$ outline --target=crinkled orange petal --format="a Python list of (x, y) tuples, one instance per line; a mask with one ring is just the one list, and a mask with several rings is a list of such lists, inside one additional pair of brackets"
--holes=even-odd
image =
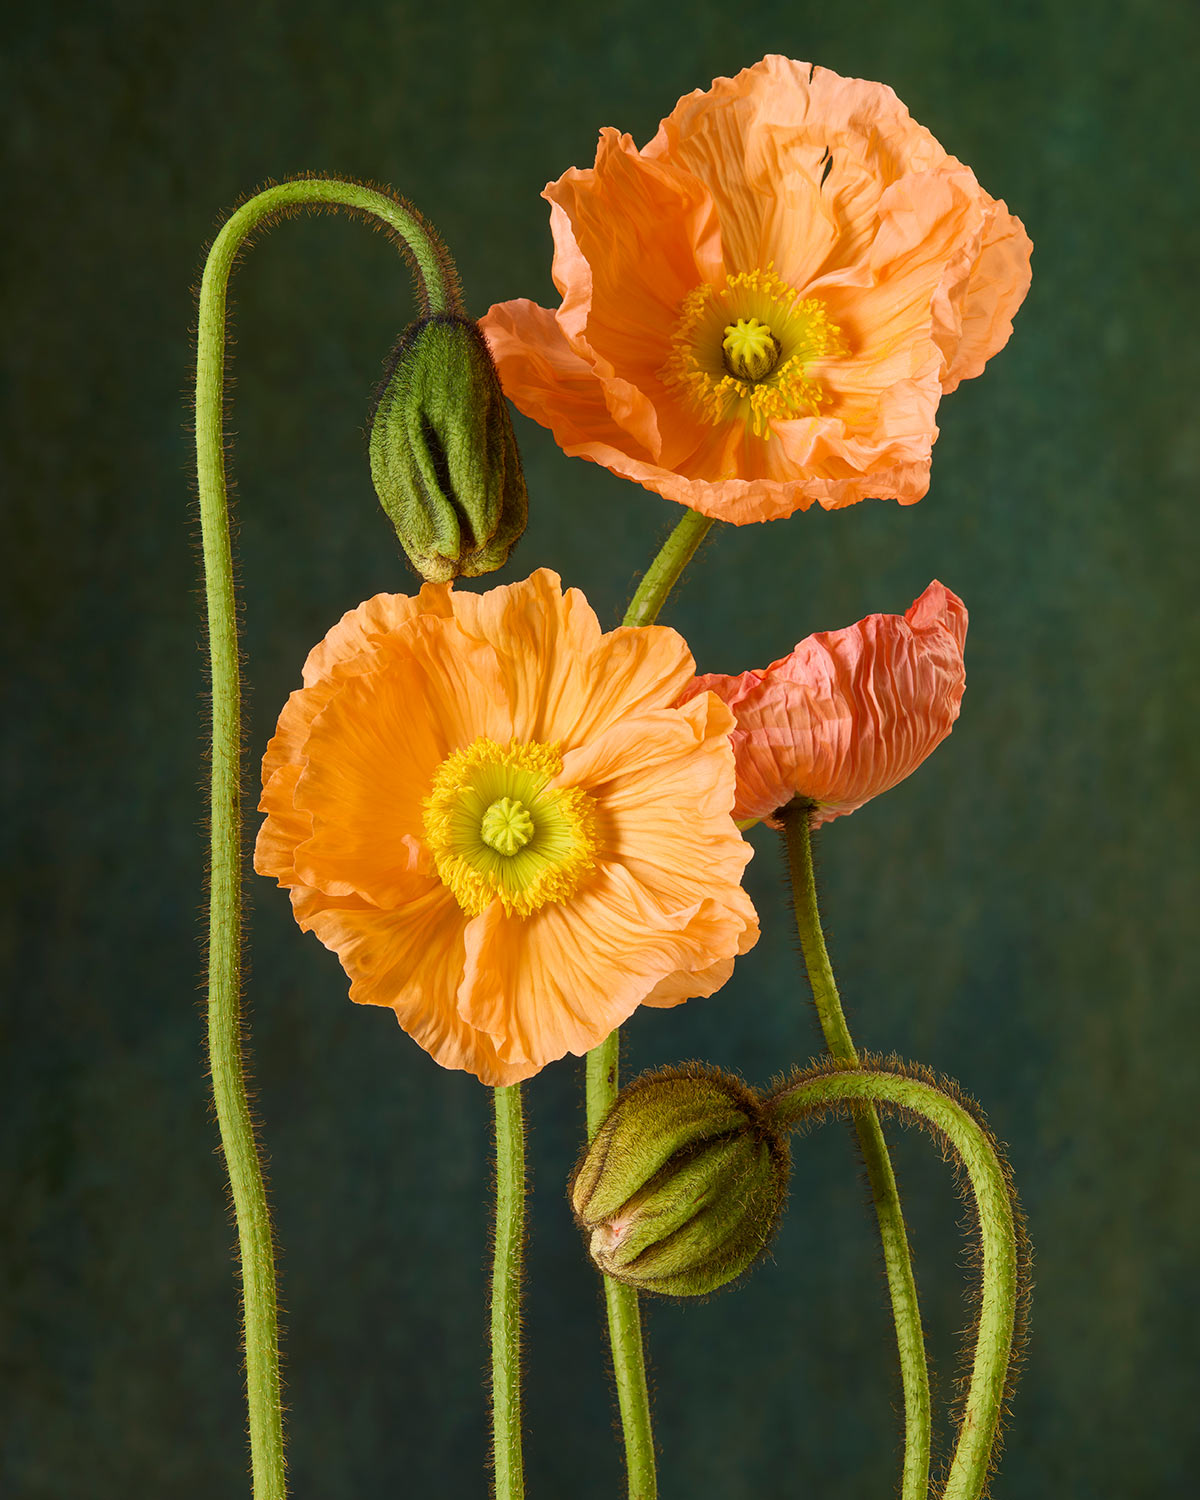
[(425, 584), (417, 598), (398, 595), (379, 595), (346, 614), (309, 655), (303, 668), (304, 687), (290, 695), (262, 761), (263, 795), (258, 809), (267, 814), (255, 844), (254, 868), (286, 885), (296, 879), (294, 858), (296, 847), (312, 835), (312, 815), (294, 805), (295, 788), (302, 768), (299, 759), (313, 721), (350, 677), (375, 669), (378, 642), (413, 618), (425, 613), (443, 616), (449, 613), (449, 589), (443, 585)]
[[(526, 921), (505, 915), (497, 903), (467, 930), (468, 962), (459, 1007), (465, 1021), (496, 1034), (502, 1056), (516, 1063), (523, 1057), (533, 1071), (555, 1057), (588, 1050), (624, 1020), (649, 992), (671, 997), (662, 1004), (713, 991), (718, 973), (758, 938), (757, 918), (738, 882), (752, 852), (729, 819), (735, 783), (728, 711), (715, 697), (705, 695), (675, 709), (644, 713), (612, 725), (591, 744), (566, 754), (559, 782), (585, 789), (599, 809), (602, 865), (567, 906), (547, 906)], [(582, 965), (592, 963), (591, 979), (582, 980)]]
[(681, 635), (666, 627), (623, 628), (602, 634), (596, 615), (578, 589), (563, 592), (557, 574), (540, 568), (527, 580), (480, 594), (456, 593), (453, 604), (461, 629), (494, 647), (511, 710), (513, 735), (520, 739), (560, 744), (565, 751), (586, 742), (616, 721), (641, 712), (645, 705), (673, 703), (694, 672), (694, 661)]
[(304, 687), (290, 695), (264, 757), (262, 772), (264, 786), (279, 767), (293, 759), (308, 732), (309, 726), (346, 677), (371, 669), (373, 652), (380, 641), (420, 614), (449, 615), (450, 587), (426, 583), (416, 598), (387, 594), (379, 594), (345, 615), (309, 654), (302, 672)]
[(809, 636), (786, 657), (764, 670), (735, 677), (702, 676), (691, 691), (716, 693), (733, 709), (738, 725), (732, 736), (738, 776), (735, 818), (767, 819), (797, 796), (814, 802), (813, 827), (851, 812), (909, 775), (950, 732), (959, 712), (965, 680), (963, 655), (968, 613), (958, 597), (934, 581), (903, 617), (875, 614), (846, 629)]
[(605, 858), (618, 860), (664, 903), (688, 903), (704, 892), (703, 881), (735, 887), (752, 852), (728, 820), (735, 794), (734, 762), (728, 730), (733, 726), (727, 707), (714, 695), (702, 695), (680, 705), (680, 712), (641, 715), (615, 726), (585, 749), (566, 756), (559, 781), (586, 789), (603, 809), (602, 835)]
[(483, 736), (507, 744), (513, 731), (496, 655), (486, 644), (463, 634), (452, 621), (418, 616), (389, 638), (373, 669), (348, 679), (312, 723), (304, 748), (304, 767), (296, 783), (294, 803), (312, 818), (312, 835), (295, 850), (295, 871), (301, 882), (335, 895), (359, 894), (381, 906), (394, 904), (423, 889), (433, 876), (423, 844), (423, 806), (438, 766), (452, 752)]
[(443, 618), (451, 616), (453, 595), (450, 585), (426, 582), (415, 597), (393, 594), (379, 594), (345, 614), (309, 654), (303, 669), (303, 683), (308, 687), (328, 676), (336, 669), (386, 640), (410, 620), (422, 614)]
[(681, 971), (708, 968), (713, 947), (735, 948), (740, 932), (725, 907), (700, 897), (694, 905), (665, 912), (621, 865), (604, 863), (568, 904), (549, 904), (526, 920), (506, 915), (497, 901), (468, 927), (465, 975), (458, 1006), (464, 1022), (493, 1034), (500, 1056), (529, 1075), (568, 1053), (583, 1055), (624, 1022), (660, 981)]
[[(685, 969), (660, 981), (643, 1003), (666, 1006), (715, 992), (731, 975), (734, 955), (748, 951), (758, 939), (758, 923), (752, 904), (738, 883), (753, 850), (730, 826), (727, 816), (734, 794), (733, 760), (728, 740), (729, 712), (711, 693), (682, 705), (691, 711), (682, 725), (663, 713), (646, 715), (623, 722), (582, 751), (567, 757), (561, 780), (588, 788), (603, 804), (606, 858), (619, 860), (666, 911), (693, 902), (700, 869), (710, 889), (723, 889), (724, 919), (711, 909), (708, 920), (725, 923), (722, 944), (729, 954), (701, 971)], [(706, 785), (697, 788), (697, 747), (702, 747), (707, 768)]]
[(948, 311), (935, 303), (934, 333), (947, 363), (942, 378), (943, 393), (950, 394), (964, 380), (979, 376), (990, 358), (1007, 344), (1013, 330), (1013, 319), (1030, 288), (1032, 243), (1020, 220), (1009, 212), (1002, 201), (989, 201), (980, 249), (962, 288), (955, 287)]
[[(665, 440), (658, 421), (665, 391), (657, 377), (681, 301), (696, 285), (721, 273), (720, 240), (712, 198), (700, 180), (668, 161), (649, 162), (639, 155), (630, 138), (609, 129), (602, 131), (593, 170), (570, 170), (543, 194), (551, 202), (556, 245), (554, 275), (564, 299), (556, 319), (572, 348), (585, 356), (602, 385), (605, 404), (617, 425), (658, 460)], [(647, 257), (646, 244), (654, 244), (654, 257)]]
[(654, 1008), (672, 1008), (694, 998), (702, 998), (714, 994), (727, 983), (734, 969), (735, 957), (730, 957), (700, 971), (692, 972), (682, 970), (660, 981), (641, 1003)]
[(832, 256), (843, 262), (869, 247), (879, 193), (913, 161), (924, 171), (946, 158), (931, 135), (913, 121), (891, 89), (774, 55), (733, 78), (722, 78), (682, 99), (643, 154), (668, 157), (697, 174), (716, 199), (727, 262), (740, 268), (771, 263), (785, 280), (802, 286), (820, 274)]
[[(552, 430), (560, 446), (705, 514), (739, 524), (784, 517), (815, 503), (833, 509), (873, 495), (912, 504), (927, 491), (939, 398), (981, 369), (1006, 340), (1029, 283), (1030, 244), (1021, 224), (918, 124), (889, 88), (771, 55), (740, 74), (683, 98), (643, 150), (613, 130), (603, 131), (594, 167), (569, 171), (547, 188), (555, 246), (554, 275), (563, 299), (556, 316), (523, 301), (498, 305), (482, 320), (504, 387), (517, 407)], [(662, 381), (685, 296), (695, 285), (723, 286), (725, 275), (770, 268), (801, 296), (819, 298), (843, 337), (844, 350), (810, 362), (804, 373), (828, 394), (817, 416), (771, 416), (768, 435), (753, 433), (737, 413), (711, 423), (677, 386)]]
[(572, 349), (554, 313), (524, 299), (494, 305), (480, 322), (508, 396), (519, 409), (551, 429), (559, 446), (573, 456), (580, 456), (614, 469), (623, 461), (637, 462), (649, 469), (655, 468), (651, 455), (614, 421), (605, 403), (603, 386), (595, 375), (591, 363)]
[[(714, 990), (757, 935), (756, 914), (738, 884), (749, 851), (732, 824), (733, 774), (729, 711), (712, 695), (678, 706), (695, 666), (683, 638), (660, 626), (603, 633), (585, 599), (545, 570), (522, 583), (478, 595), (434, 587), (413, 602), (384, 595), (346, 616), (310, 658), (307, 685), (289, 700), (264, 763), (263, 824), (256, 849), (256, 868), (289, 887), (297, 921), (340, 955), (357, 1001), (393, 1007), (404, 1029), (445, 1066), (466, 1069), (490, 1084), (508, 1084), (531, 1075), (552, 1058), (593, 1046), (646, 998), (663, 1005)], [(560, 745), (565, 763), (559, 782), (586, 791), (594, 811), (600, 851), (578, 887), (528, 916), (506, 914), (500, 902), (469, 920), (440, 876), (425, 838), (424, 803), (442, 761), (478, 740)]]
[(307, 811), (297, 810), (294, 804), (295, 788), (302, 768), (298, 763), (280, 765), (264, 784), (259, 810), (268, 814), (258, 833), (254, 853), (254, 867), (258, 873), (273, 877), (282, 885), (292, 884), (297, 878), (295, 872), (295, 849), (312, 835), (312, 817)]
[(351, 981), (350, 997), (354, 1002), (392, 1008), (402, 1028), (444, 1068), (466, 1070), (492, 1084), (511, 1083), (526, 1075), (499, 1058), (493, 1037), (466, 1024), (459, 1015), (454, 999), (463, 969), (466, 920), (450, 892), (439, 885), (422, 896), (393, 910), (326, 909), (312, 914), (307, 923), (326, 947), (336, 952)]

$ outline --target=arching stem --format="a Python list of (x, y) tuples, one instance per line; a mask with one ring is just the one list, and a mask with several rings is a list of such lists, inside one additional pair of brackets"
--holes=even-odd
[(972, 1371), (957, 1444), (941, 1500), (979, 1500), (986, 1485), (1002, 1412), (1017, 1313), (1019, 1259), (1013, 1206), (1007, 1175), (988, 1134), (961, 1104), (933, 1085), (899, 1074), (868, 1069), (803, 1076), (779, 1089), (764, 1102), (767, 1113), (779, 1127), (796, 1125), (807, 1115), (831, 1107), (861, 1109), (862, 1103), (885, 1104), (917, 1116), (948, 1142), (964, 1166), (977, 1209), (982, 1253), (982, 1287)]
[[(905, 1408), (905, 1452), (902, 1486), (902, 1500), (927, 1500), (931, 1444), (931, 1402), (924, 1337), (919, 1302), (899, 1192), (883, 1131), (876, 1111), (868, 1104), (853, 1111), (854, 1125), (866, 1168), (877, 1218), (894, 1321)], [(859, 1059), (846, 1021), (823, 936), (816, 895), (812, 856), (809, 805), (797, 800), (782, 815), (798, 934), (822, 1031), (831, 1058), (845, 1066), (857, 1067)]]
[(208, 1045), (213, 1094), (237, 1224), (242, 1276), (247, 1395), (254, 1500), (284, 1500), (286, 1485), (279, 1368), (277, 1300), (272, 1232), (253, 1122), (248, 1105), (241, 1019), (242, 926), (241, 693), (234, 579), (229, 530), (223, 423), (227, 290), (232, 267), (248, 236), (265, 222), (300, 208), (343, 208), (383, 224), (417, 266), (423, 311), (457, 310), (459, 293), (452, 265), (441, 243), (416, 214), (394, 198), (350, 182), (303, 178), (267, 189), (240, 207), (221, 229), (207, 258), (199, 297), (195, 405), (196, 463), (206, 595), (212, 700), (210, 907), (208, 950)]

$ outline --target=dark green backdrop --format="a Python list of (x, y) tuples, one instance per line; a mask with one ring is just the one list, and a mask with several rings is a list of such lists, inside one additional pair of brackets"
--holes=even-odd
[[(1024, 219), (1036, 244), (1034, 285), (1009, 349), (943, 406), (931, 495), (912, 510), (880, 502), (717, 535), (668, 611), (706, 669), (736, 671), (874, 610), (899, 611), (936, 575), (969, 601), (968, 692), (957, 732), (908, 783), (820, 836), (824, 907), (856, 1037), (958, 1077), (1008, 1143), (1038, 1255), (1033, 1337), (995, 1496), (1013, 1500), (1183, 1495), (1196, 1463), (1195, 999), (1184, 932), (1194, 920), (1197, 392), (1195, 106), (1200, 14), (1192, 0), (707, 5), (562, 8), (303, 0), (179, 6), (49, 4), (24, 15), (6, 54), (4, 544), (8, 703), (3, 1094), (2, 1490), (19, 1498), (246, 1495), (231, 1238), (203, 1071), (197, 940), (203, 861), (202, 674), (186, 409), (193, 282), (220, 211), (268, 176), (319, 168), (394, 183), (439, 225), (458, 257), (473, 310), (515, 295), (552, 299), (544, 181), (591, 159), (598, 127), (614, 123), (644, 141), (680, 94), (775, 50), (893, 85), (915, 114)], [(489, 1095), (470, 1077), (442, 1073), (381, 1013), (350, 1006), (337, 962), (293, 927), (284, 895), (255, 878), (250, 1023), (281, 1243), (292, 1467), (297, 1498), (485, 1493), (484, 1321)], [(382, 237), (331, 217), (273, 230), (239, 272), (235, 446), (255, 759), (308, 650), (340, 613), (375, 591), (413, 587), (366, 476), (362, 422), (381, 358), (410, 313), (408, 279)], [(744, 1287), (699, 1307), (655, 1306), (648, 1317), (665, 1497), (887, 1496), (898, 1472), (897, 1385), (871, 1224), (846, 1130), (833, 1123), (798, 1146), (791, 1210), (773, 1257)], [(568, 1060), (528, 1089), (534, 1198), (526, 1323), (530, 1495), (611, 1498), (621, 1488), (593, 1282), (563, 1204), (563, 1184), (580, 1135), (580, 1065)], [(722, 995), (629, 1025), (628, 1068), (699, 1055), (761, 1081), (817, 1047), (789, 936), (773, 836), (757, 833), (749, 881), (765, 934)], [(613, 621), (675, 512), (669, 503), (557, 451), (544, 431), (518, 418), (532, 496), (532, 523), (507, 578), (549, 563)], [(952, 1387), (963, 1300), (959, 1211), (944, 1166), (921, 1138), (897, 1143), (943, 1404)]]

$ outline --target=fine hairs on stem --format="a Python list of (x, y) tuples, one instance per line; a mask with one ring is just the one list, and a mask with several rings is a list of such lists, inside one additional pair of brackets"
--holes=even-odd
[(521, 1296), (525, 1234), (525, 1130), (521, 1084), (494, 1088), (495, 1130), (495, 1213), (491, 1315), (494, 1492), (497, 1500), (524, 1500), (521, 1380)]
[[(875, 1108), (868, 1103), (852, 1110), (853, 1123), (869, 1183), (878, 1226), (896, 1338), (905, 1409), (905, 1446), (902, 1481), (902, 1500), (927, 1500), (931, 1454), (932, 1412), (924, 1332), (915, 1277), (900, 1196), (886, 1140)], [(798, 798), (780, 813), (797, 932), (820, 1026), (830, 1058), (841, 1066), (857, 1066), (859, 1059), (844, 1012), (822, 930), (816, 891), (808, 802)]]
[[(624, 1441), (629, 1500), (656, 1500), (657, 1482), (652, 1425), (638, 1295), (634, 1290), (607, 1277), (603, 1278), (611, 1354)], [(714, 523), (710, 518), (686, 509), (642, 578), (622, 622), (625, 627), (653, 624), (671, 591)], [(587, 1054), (586, 1077), (588, 1139), (592, 1138), (619, 1092), (620, 1028)]]
[(807, 1125), (832, 1109), (849, 1110), (866, 1099), (931, 1133), (946, 1159), (954, 1162), (974, 1233), (970, 1239), (981, 1276), (973, 1298), (975, 1316), (964, 1345), (964, 1362), (970, 1373), (957, 1413), (958, 1428), (955, 1450), (940, 1492), (941, 1500), (981, 1500), (998, 1458), (1002, 1427), (1018, 1371), (1028, 1318), (1030, 1253), (1009, 1167), (976, 1106), (951, 1082), (897, 1060), (864, 1058), (857, 1068), (828, 1061), (798, 1072), (773, 1087), (763, 1104), (779, 1126)]
[(198, 296), (195, 403), (196, 479), (205, 585), (212, 717), (211, 755), (208, 968), (208, 1051), (214, 1103), (236, 1217), (241, 1268), (247, 1404), (254, 1500), (284, 1500), (286, 1489), (274, 1241), (254, 1124), (250, 1112), (244, 1054), (241, 997), (243, 962), (242, 901), (241, 670), (226, 468), (225, 418), (228, 287), (231, 274), (252, 233), (274, 219), (302, 209), (344, 209), (384, 226), (415, 264), (422, 307), (437, 311), (458, 306), (458, 284), (444, 247), (414, 211), (400, 200), (354, 182), (322, 178), (302, 178), (267, 187), (236, 209), (217, 235), (207, 256)]

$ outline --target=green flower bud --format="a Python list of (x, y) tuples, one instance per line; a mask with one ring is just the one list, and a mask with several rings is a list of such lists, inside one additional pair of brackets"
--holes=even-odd
[(739, 1276), (764, 1252), (777, 1227), (786, 1195), (790, 1159), (786, 1137), (771, 1127), (753, 1090), (716, 1070), (696, 1067), (645, 1075), (622, 1091), (578, 1164), (570, 1185), (570, 1202), (593, 1260), (604, 1273), (643, 1291), (678, 1297), (708, 1294)]
[(445, 313), (424, 318), (408, 328), (393, 353), (372, 414), (369, 449), (372, 476), (378, 497), (414, 567), (429, 581), (444, 582), (461, 575), (476, 576), (500, 569), (527, 524), (527, 491), (510, 416), (491, 354), (476, 323), (459, 314)]

